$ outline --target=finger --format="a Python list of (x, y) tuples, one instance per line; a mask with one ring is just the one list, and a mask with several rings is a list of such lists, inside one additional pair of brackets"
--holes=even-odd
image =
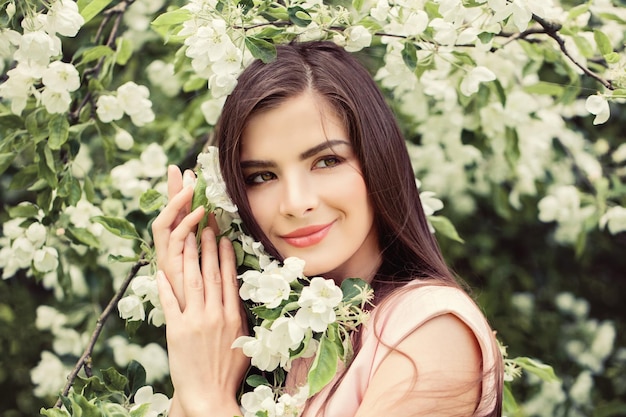
[(182, 190), (183, 186), (183, 179), (181, 170), (177, 166), (173, 165), (169, 165), (167, 173), (168, 175), (168, 199), (172, 200), (171, 199)]
[(185, 189), (180, 192), (172, 199), (169, 202), (157, 217), (152, 224), (153, 240), (158, 254), (167, 252), (169, 237), (170, 239), (170, 232), (181, 222), (176, 220), (180, 212), (184, 209), (185, 205), (190, 203), (193, 195), (193, 189)]
[[(168, 277), (172, 285), (175, 294), (183, 310), (186, 304), (185, 287), (184, 282), (185, 278), (184, 263), (185, 240), (189, 234), (194, 234), (198, 224), (204, 216), (204, 207), (199, 207), (184, 218), (181, 222), (170, 234), (167, 244), (166, 251), (157, 253), (158, 264), (163, 267), (166, 271), (170, 271)], [(159, 253), (163, 253), (162, 257)]]
[[(180, 176), (180, 171), (177, 169), (176, 177), (172, 185), (172, 192), (179, 192), (183, 189), (190, 188), (193, 190), (193, 185), (195, 184), (195, 174), (190, 170), (186, 170), (182, 175), (182, 179)], [(191, 210), (192, 201), (193, 195), (193, 191), (192, 192), (191, 197), (187, 203), (181, 208), (177, 217), (174, 222), (174, 225), (177, 225)], [(173, 196), (175, 194), (169, 194)]]
[(218, 258), (218, 251), (216, 241), (215, 233), (210, 227), (206, 227), (202, 232), (201, 241), (201, 266), (203, 278), (205, 282), (205, 296), (206, 304), (214, 308), (219, 308), (223, 305), (222, 294), (222, 286), (220, 270), (220, 261)]
[(204, 285), (199, 263), (197, 244), (194, 233), (189, 233), (184, 243), (183, 261), (184, 291), (186, 303), (185, 310), (190, 309), (195, 311), (200, 310), (204, 307)]
[(159, 270), (156, 274), (159, 299), (166, 321), (167, 322), (171, 322), (171, 320), (181, 312), (179, 303), (173, 292), (172, 288), (168, 280), (163, 271)]
[(224, 305), (227, 315), (234, 315), (239, 313), (241, 304), (239, 296), (239, 289), (237, 280), (236, 261), (236, 257), (232, 243), (227, 237), (221, 237), (219, 244), (219, 255), (222, 286), (222, 296), (224, 301)]

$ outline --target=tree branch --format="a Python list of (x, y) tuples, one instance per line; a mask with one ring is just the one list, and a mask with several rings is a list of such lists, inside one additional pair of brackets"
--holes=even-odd
[(576, 66), (584, 72), (588, 76), (598, 81), (606, 88), (610, 90), (614, 90), (616, 89), (610, 80), (606, 80), (577, 61), (574, 58), (566, 48), (564, 39), (558, 33), (562, 26), (559, 24), (550, 22), (534, 14), (532, 16), (533, 20), (540, 24), (544, 30), (544, 33), (556, 41), (564, 55)]
[(62, 404), (61, 396), (67, 396), (69, 391), (82, 368), (84, 368), (89, 377), (91, 373), (91, 356), (96, 343), (102, 331), (106, 321), (115, 309), (119, 301), (123, 296), (131, 281), (136, 275), (141, 267), (150, 264), (145, 258), (146, 254), (142, 253), (139, 260), (133, 266), (120, 287), (101, 314), (96, 322), (96, 326), (91, 336), (88, 344), (80, 358), (79, 358), (70, 374), (68, 375), (67, 382), (63, 390), (61, 395), (55, 404), (54, 408), (60, 408)]
[[(111, 49), (115, 49), (115, 44), (122, 19), (124, 14), (128, 8), (135, 0), (124, 0), (118, 4), (103, 12), (104, 17), (97, 31), (94, 42), (98, 43), (103, 34), (104, 29), (114, 17), (113, 26), (106, 41), (103, 45), (110, 47)], [(83, 99), (76, 109), (69, 113), (70, 124), (74, 124), (79, 119), (80, 113), (85, 106), (92, 100), (92, 91), (88, 91)], [(85, 79), (98, 76), (105, 61), (105, 57), (101, 57), (98, 61), (95, 66), (85, 70), (84, 75)]]

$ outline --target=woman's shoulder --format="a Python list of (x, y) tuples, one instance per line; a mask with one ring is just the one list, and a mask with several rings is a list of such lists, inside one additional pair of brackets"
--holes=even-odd
[(435, 282), (431, 283), (427, 281), (415, 280), (395, 290), (385, 298), (383, 302), (372, 311), (372, 320), (378, 333), (384, 335), (392, 332), (401, 335), (436, 317), (447, 314), (452, 314), (459, 318), (475, 332), (481, 333), (489, 329), (484, 315), (478, 306), (466, 292), (460, 288)]

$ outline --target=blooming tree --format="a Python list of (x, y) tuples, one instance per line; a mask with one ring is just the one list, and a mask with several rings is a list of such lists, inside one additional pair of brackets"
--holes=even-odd
[[(166, 388), (167, 360), (162, 340), (141, 335), (142, 322), (158, 327), (164, 323), (157, 292), (149, 224), (166, 200), (165, 172), (168, 162), (192, 168), (242, 70), (252, 59), (273, 60), (276, 44), (297, 40), (329, 39), (361, 58), (388, 97), (402, 125), (419, 183), (432, 231), (443, 238), (463, 242), (447, 217), (435, 214), (445, 203), (451, 215), (469, 217), (476, 213), (478, 201), (487, 199), (502, 217), (511, 218), (532, 200), (538, 221), (554, 225), (552, 239), (583, 254), (590, 234), (599, 231), (614, 237), (626, 231), (626, 147), (609, 128), (619, 123), (626, 94), (626, 10), (616, 1), (573, 2), (516, 0), (358, 0), (351, 2), (244, 0), (0, 0), (0, 170), (2, 186), (0, 265), (3, 280), (36, 285), (50, 291), (51, 297), (36, 309), (36, 328), (52, 340), (31, 373), (35, 396), (45, 400), (45, 415), (160, 415), (168, 406), (155, 386)], [(246, 253), (255, 254), (263, 268), (243, 275), (241, 296), (276, 308), (289, 298), (289, 282), (273, 274), (257, 243), (241, 239)], [(337, 292), (312, 279), (310, 291), (303, 292), (294, 321), (322, 332), (336, 319)], [(257, 365), (268, 369), (287, 360), (287, 351), (301, 336), (289, 320), (276, 320), (269, 330), (275, 339), (241, 340), (245, 352), (264, 342), (275, 349)], [(570, 390), (589, 393), (590, 377), (602, 372), (608, 344), (590, 342), (591, 355), (580, 343), (564, 348), (585, 367)], [(511, 369), (521, 366), (545, 377), (545, 393), (561, 383), (538, 362), (521, 360), (507, 363)], [(223, 196), (218, 172), (202, 172), (207, 195)], [(295, 408), (306, 394), (298, 393), (272, 405), (283, 411)], [(246, 400), (251, 411), (269, 397), (264, 387)], [(597, 323), (585, 333), (610, 338), (610, 324)], [(230, 225), (234, 208), (223, 200), (220, 225)], [(567, 299), (557, 306), (567, 315)], [(115, 324), (117, 314), (126, 322)]]

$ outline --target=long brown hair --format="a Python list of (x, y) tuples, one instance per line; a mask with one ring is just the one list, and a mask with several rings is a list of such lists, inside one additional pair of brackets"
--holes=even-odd
[(393, 114), (369, 73), (353, 56), (331, 42), (308, 42), (277, 46), (278, 58), (268, 65), (256, 60), (239, 77), (237, 86), (226, 101), (215, 132), (223, 174), (229, 194), (238, 207), (243, 221), (251, 235), (260, 240), (272, 255), (281, 258), (252, 217), (246, 194), (246, 190), (239, 162), (242, 133), (250, 116), (277, 106), (285, 100), (310, 89), (325, 99), (345, 122), (355, 152), (361, 164), (362, 172), (374, 209), (376, 226), (380, 237), (380, 246), (383, 250), (383, 261), (375, 286), (383, 287), (390, 282), (405, 281), (417, 278), (437, 278), (449, 285), (457, 285), (442, 257), (436, 241), (429, 231), (426, 217), (422, 209), (414, 175), (404, 140)]
[(276, 107), (288, 99), (310, 90), (324, 99), (344, 122), (356, 154), (360, 162), (363, 176), (374, 210), (375, 222), (382, 251), (382, 263), (372, 283), (378, 304), (396, 288), (413, 279), (431, 280), (438, 285), (460, 287), (444, 260), (436, 240), (430, 232), (420, 199), (404, 138), (391, 110), (370, 74), (350, 53), (330, 42), (293, 43), (277, 46), (277, 59), (270, 63), (254, 61), (239, 77), (237, 86), (227, 99), (215, 131), (215, 138), (218, 144), (220, 163), (228, 193), (238, 208), (247, 232), (262, 242), (268, 252), (280, 259), (280, 255), (264, 234), (254, 219), (247, 199), (244, 178), (240, 165), (240, 151), (242, 134), (248, 121), (252, 116)]

